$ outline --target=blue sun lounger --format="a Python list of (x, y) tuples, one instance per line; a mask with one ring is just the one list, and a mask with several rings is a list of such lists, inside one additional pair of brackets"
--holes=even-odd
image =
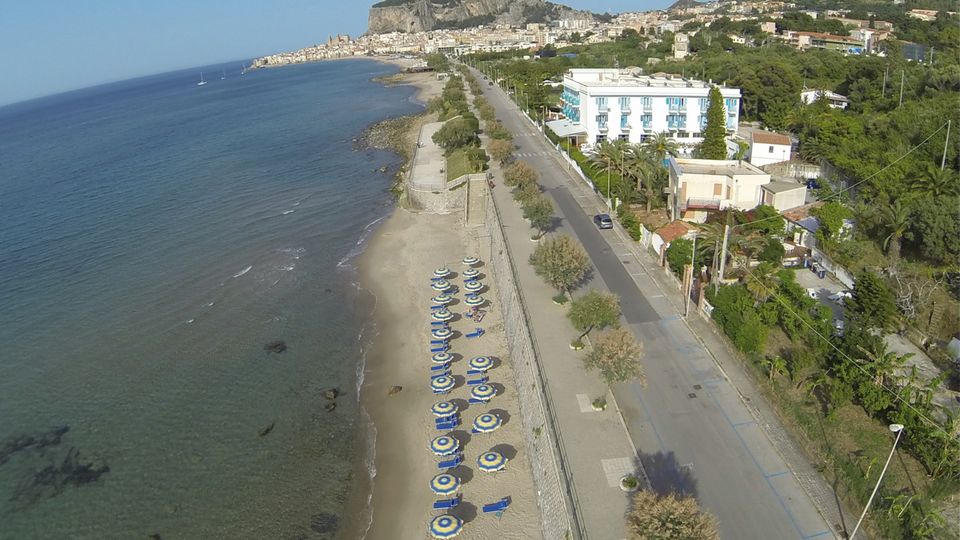
[(454, 508), (459, 505), (461, 500), (461, 496), (459, 495), (451, 499), (440, 500), (433, 502), (433, 508), (437, 510), (445, 510)]
[(438, 328), (447, 328), (449, 327), (447, 322), (445, 321), (431, 321), (430, 325), (433, 327)]
[(448, 390), (441, 390), (433, 389), (433, 394), (438, 395), (445, 395), (449, 393), (450, 392), (449, 388)]
[(451, 431), (455, 429), (455, 428), (459, 426), (459, 422), (450, 422), (448, 423), (436, 424), (436, 429), (440, 431)]
[(445, 345), (437, 347), (431, 348), (429, 352), (434, 353), (447, 352), (449, 349), (449, 347), (446, 343)]
[(433, 277), (429, 279), (432, 281), (430, 282), (435, 282), (447, 279), (443, 277)]
[(485, 376), (480, 378), (476, 379), (467, 380), (467, 384), (470, 385), (479, 385), (484, 384), (488, 382), (488, 378)]
[(476, 338), (481, 336), (484, 335), (485, 331), (481, 328), (476, 326), (475, 331), (465, 334), (466, 339), (467, 338)]
[(430, 340), (430, 345), (448, 345), (448, 340), (446, 339), (434, 339)]
[(485, 372), (481, 370), (479, 370), (471, 369), (467, 371), (467, 375), (481, 375), (481, 376), (485, 374)]
[(450, 371), (448, 370), (444, 370), (446, 371), (442, 371), (430, 374), (430, 378), (431, 380), (439, 378), (439, 377), (450, 376)]
[(465, 283), (478, 281), (479, 279), (478, 275), (473, 277), (468, 277), (464, 278), (464, 281)]
[(439, 462), (437, 465), (439, 470), (447, 470), (455, 468), (460, 465), (463, 461), (463, 457), (462, 453), (458, 453), (451, 459)]
[(489, 402), (472, 397), (467, 400), (471, 404), (485, 404)]
[(458, 421), (459, 416), (455, 413), (444, 417), (439, 417), (435, 419), (436, 424)]
[(448, 369), (450, 365), (449, 363), (444, 363), (446, 364), (439, 364), (433, 365), (429, 368), (431, 372), (436, 372), (443, 371)]
[(482, 511), (485, 513), (501, 512), (507, 508), (510, 504), (510, 499), (506, 497), (494, 503), (487, 504), (482, 507)]
[(434, 306), (430, 306), (430, 310), (433, 311), (437, 311), (442, 310), (446, 308), (446, 306), (442, 305), (432, 305)]

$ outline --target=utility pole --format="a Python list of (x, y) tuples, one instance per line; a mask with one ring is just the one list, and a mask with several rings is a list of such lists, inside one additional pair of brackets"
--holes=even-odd
[(695, 266), (696, 247), (697, 235), (694, 233), (693, 242), (693, 248), (691, 258), (691, 272), (689, 282), (689, 287), (686, 292), (684, 306), (684, 317), (688, 317), (688, 310), (690, 298), (693, 289), (694, 277), (696, 270)]
[[(729, 238), (729, 233), (730, 227), (728, 222), (724, 228), (724, 233), (723, 237), (721, 254), (719, 264), (719, 270), (715, 284), (715, 293), (718, 288), (720, 282), (723, 278), (725, 269), (725, 263), (727, 252), (727, 246)], [(729, 213), (728, 215), (728, 221), (729, 219)]]
[(886, 67), (884, 73), (882, 87), (882, 98), (885, 98), (885, 90), (887, 81), (888, 71), (888, 67)]
[(881, 482), (892, 458), (905, 426), (898, 424), (889, 424), (890, 431), (897, 433), (896, 437), (887, 460), (881, 472), (877, 482), (857, 523), (852, 533), (850, 534), (849, 539), (853, 540), (861, 525), (877, 492)]
[(943, 154), (941, 162), (941, 172), (945, 167), (945, 163), (947, 156), (948, 147), (950, 132), (951, 124), (952, 120), (948, 120), (947, 128), (946, 137)]
[(900, 94), (899, 98), (898, 109), (902, 104), (903, 99), (904, 77), (904, 70), (901, 70), (901, 77)]

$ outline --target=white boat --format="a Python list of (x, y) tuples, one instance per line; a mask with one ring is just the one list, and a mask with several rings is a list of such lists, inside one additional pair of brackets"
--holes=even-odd
[(197, 86), (201, 86), (206, 84), (206, 82), (203, 77), (203, 73), (201, 71), (200, 76), (200, 80), (197, 84)]
[(222, 72), (221, 80), (224, 80), (225, 78), (225, 70), (223, 71)]

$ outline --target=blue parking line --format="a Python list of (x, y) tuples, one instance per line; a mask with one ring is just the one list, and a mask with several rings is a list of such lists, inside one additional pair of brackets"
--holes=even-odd
[(745, 421), (737, 423), (732, 424), (732, 426), (736, 428), (749, 425), (753, 425), (756, 424), (756, 420), (748, 420), (750, 421)]
[[(631, 384), (631, 390), (635, 393), (646, 416), (646, 421), (650, 424), (658, 443), (660, 452), (663, 452), (664, 448), (664, 444), (654, 422), (653, 421), (639, 387), (639, 385)], [(634, 387), (638, 388), (634, 391)]]
[(784, 470), (786, 471), (782, 471), (775, 473), (771, 473), (764, 476), (769, 479), (788, 474), (791, 472), (788, 470)]
[(825, 530), (808, 536), (802, 537), (803, 540), (807, 540), (818, 537), (832, 534), (830, 530)]

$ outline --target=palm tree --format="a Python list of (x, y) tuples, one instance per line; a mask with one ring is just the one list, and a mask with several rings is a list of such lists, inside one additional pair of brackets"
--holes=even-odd
[(758, 304), (762, 304), (774, 294), (779, 284), (779, 280), (775, 272), (775, 267), (768, 262), (764, 262), (747, 275), (745, 287), (754, 297)]
[(658, 164), (662, 164), (668, 155), (676, 157), (678, 155), (679, 147), (676, 141), (670, 138), (667, 132), (657, 132), (640, 144), (646, 151), (656, 158)]
[(878, 385), (887, 385), (895, 369), (901, 366), (912, 354), (899, 355), (893, 351), (889, 351), (885, 341), (879, 339), (873, 341), (871, 348), (866, 348), (858, 345), (857, 347), (861, 354), (860, 362), (868, 372), (871, 372), (873, 382)]
[(920, 194), (929, 194), (936, 198), (960, 195), (960, 179), (952, 169), (941, 169), (929, 164), (927, 169), (923, 175), (912, 179), (909, 184), (911, 191)]
[(655, 198), (655, 191), (654, 186), (657, 179), (663, 169), (654, 160), (653, 156), (640, 145), (633, 145), (628, 148), (625, 158), (625, 170), (628, 175), (636, 179), (638, 184), (643, 184), (646, 209), (648, 214), (652, 209), (652, 205)]
[[(610, 182), (610, 177), (609, 173), (611, 168), (616, 167), (621, 170), (621, 176), (623, 176), (623, 165), (626, 149), (628, 145), (627, 141), (618, 140), (616, 141), (604, 141), (598, 144), (594, 152), (589, 159), (590, 163), (596, 167), (601, 168), (605, 168), (607, 172), (607, 181)], [(609, 191), (612, 186), (607, 186)]]
[(776, 376), (785, 372), (787, 367), (785, 359), (779, 356), (763, 359), (763, 364), (768, 373), (769, 379), (771, 383)]
[(888, 233), (883, 242), (883, 247), (891, 259), (898, 259), (900, 254), (901, 244), (901, 239), (909, 227), (910, 223), (910, 209), (903, 205), (899, 199), (880, 208), (878, 216), (882, 223)]

